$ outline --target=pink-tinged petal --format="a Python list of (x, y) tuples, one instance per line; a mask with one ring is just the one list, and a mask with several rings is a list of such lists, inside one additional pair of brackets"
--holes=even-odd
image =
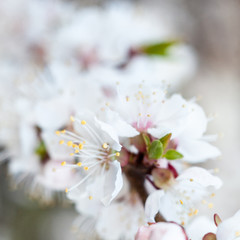
[(115, 162), (110, 163), (109, 168), (105, 173), (105, 178), (103, 190), (103, 196), (101, 199), (102, 203), (106, 206), (110, 204), (113, 199), (115, 198), (122, 188), (123, 184), (123, 181), (121, 167), (119, 162), (117, 161), (113, 161)]
[[(212, 187), (216, 189), (220, 188), (222, 186), (222, 182), (219, 177), (214, 176), (204, 169), (199, 167), (191, 167), (186, 170), (180, 175), (178, 176), (176, 180), (181, 184), (181, 182), (183, 182), (182, 184), (186, 184), (185, 180), (186, 182), (187, 180), (190, 184), (193, 183), (200, 185), (200, 186), (205, 188)], [(193, 181), (188, 181), (191, 180)]]
[(173, 223), (165, 222), (158, 222), (160, 223), (153, 224), (147, 227), (140, 227), (135, 237), (135, 240), (176, 240), (174, 239), (181, 240), (186, 240), (188, 239), (185, 232), (183, 228), (177, 224)]
[(215, 158), (219, 156), (221, 154), (219, 150), (214, 146), (213, 146), (209, 143), (202, 140), (197, 140), (191, 139), (184, 138), (180, 139), (177, 140), (179, 140), (178, 143), (177, 151), (179, 151), (184, 157), (183, 159), (188, 162), (193, 163), (202, 162), (208, 159)]
[(145, 213), (147, 222), (155, 222), (155, 217), (158, 212), (159, 212), (160, 206), (160, 201), (161, 199), (164, 195), (165, 194), (163, 190), (157, 190), (150, 194), (147, 199), (145, 205)]
[(214, 214), (214, 222), (217, 227), (222, 221), (218, 214)]

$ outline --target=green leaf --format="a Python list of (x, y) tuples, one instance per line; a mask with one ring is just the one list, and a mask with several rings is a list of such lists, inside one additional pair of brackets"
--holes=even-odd
[(170, 133), (166, 135), (159, 140), (161, 141), (163, 145), (163, 149), (165, 150), (168, 145), (172, 135), (171, 133)]
[(158, 140), (154, 140), (151, 144), (149, 148), (148, 155), (150, 159), (158, 159), (162, 156), (163, 152), (163, 143), (162, 145), (161, 141)]
[(170, 160), (174, 160), (183, 158), (183, 155), (175, 150), (173, 149), (169, 149), (171, 150), (168, 150), (164, 156), (166, 159)]
[(151, 143), (150, 139), (148, 135), (143, 133), (142, 136), (147, 148), (148, 149)]
[(142, 46), (141, 49), (142, 52), (148, 55), (154, 55), (163, 56), (167, 56), (169, 48), (179, 43), (179, 41), (174, 40), (172, 41), (168, 41), (157, 43), (146, 45)]

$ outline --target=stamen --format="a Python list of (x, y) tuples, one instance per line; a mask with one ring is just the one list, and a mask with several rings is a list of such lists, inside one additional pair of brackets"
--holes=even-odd
[(118, 152), (117, 151), (115, 155), (118, 157), (120, 156), (120, 153)]
[(84, 121), (83, 119), (81, 122), (82, 125), (85, 125), (86, 123), (85, 119)]
[(93, 198), (93, 196), (89, 196), (89, 200), (92, 200)]
[(70, 119), (73, 123), (75, 120), (76, 119), (72, 116), (70, 116)]
[(60, 140), (59, 143), (59, 144), (63, 144), (64, 142), (64, 140)]
[(70, 148), (71, 147), (73, 143), (71, 142), (73, 141), (68, 141), (67, 144)]
[(105, 149), (109, 148), (108, 147), (108, 144), (107, 143), (103, 143), (102, 147)]
[(61, 164), (61, 166), (65, 166), (66, 165), (66, 161), (63, 161)]
[(183, 205), (183, 201), (181, 200), (178, 201)]
[(55, 131), (56, 135), (60, 135), (60, 131), (56, 131), (56, 133)]
[(82, 162), (78, 162), (77, 165), (77, 166), (81, 167), (82, 166)]

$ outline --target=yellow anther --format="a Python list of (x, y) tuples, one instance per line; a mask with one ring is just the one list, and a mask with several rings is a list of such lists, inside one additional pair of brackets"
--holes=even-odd
[(60, 140), (59, 143), (59, 144), (63, 144), (64, 142), (64, 140)]
[(87, 142), (85, 141), (81, 142), (84, 144)]
[(68, 192), (68, 188), (65, 188), (65, 192), (67, 193)]
[(80, 167), (83, 165), (81, 164), (83, 163), (79, 162), (76, 164)]
[(92, 200), (93, 198), (93, 196), (89, 196), (89, 200)]
[(108, 144), (107, 143), (103, 143), (102, 147), (105, 149), (109, 148), (108, 147)]
[(79, 150), (77, 149), (76, 148), (75, 153), (79, 153)]
[(83, 143), (82, 145), (80, 142), (79, 147), (80, 150), (83, 149)]
[(190, 181), (193, 182), (194, 181), (191, 177)]
[(127, 103), (130, 99), (127, 95), (126, 98)]
[(85, 125), (86, 123), (85, 119), (84, 121), (83, 119), (81, 122), (82, 125)]
[(72, 116), (70, 116), (70, 119), (73, 123), (75, 120), (76, 119)]
[(240, 231), (236, 231), (238, 232), (235, 232), (235, 236), (238, 237), (240, 236)]
[(116, 152), (116, 156), (119, 157), (120, 155), (120, 153), (118, 152)]
[(56, 135), (60, 135), (60, 131), (56, 131), (56, 133), (55, 131)]
[(67, 131), (64, 129), (62, 130), (61, 131), (62, 135), (63, 134)]
[(147, 117), (151, 117), (151, 115), (149, 114), (147, 114)]
[(142, 116), (142, 114), (140, 113), (137, 115)]
[(184, 226), (185, 222), (183, 221), (182, 220), (181, 225)]
[(183, 205), (183, 201), (181, 200), (178, 201)]
[(70, 153), (70, 156), (74, 156), (74, 153)]
[(61, 166), (65, 166), (66, 165), (66, 161), (63, 161), (61, 164)]
[(71, 147), (73, 143), (71, 142), (73, 141), (68, 141), (67, 144), (70, 148)]
[(78, 145), (74, 144), (72, 144), (73, 149), (74, 148), (78, 147)]
[(84, 168), (85, 172), (86, 171), (89, 169), (86, 165)]
[(197, 215), (199, 211), (197, 208), (193, 213), (195, 215)]
[(211, 197), (215, 197), (215, 193), (213, 193), (212, 192)]
[(209, 209), (213, 208), (213, 203), (209, 203), (208, 206)]

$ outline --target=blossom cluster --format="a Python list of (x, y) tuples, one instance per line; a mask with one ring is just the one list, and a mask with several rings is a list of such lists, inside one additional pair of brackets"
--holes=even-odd
[[(82, 239), (161, 239), (165, 240), (182, 239), (226, 240), (240, 239), (239, 213), (230, 219), (223, 221), (216, 214), (214, 218), (216, 225), (210, 233), (195, 229), (210, 223), (206, 219), (198, 218), (202, 207), (213, 208), (211, 199), (222, 185), (222, 181), (216, 176), (216, 169), (207, 170), (197, 165), (219, 156), (220, 152), (212, 143), (217, 137), (206, 133), (209, 120), (196, 98), (186, 99), (175, 92), (178, 86), (192, 76), (196, 63), (193, 50), (174, 37), (170, 26), (158, 24), (164, 21), (140, 8), (127, 4), (111, 4), (102, 8), (92, 7), (81, 9), (61, 1), (56, 5), (54, 1), (22, 0), (20, 5), (12, 0), (11, 5), (0, 2), (0, 11), (11, 16), (3, 16), (5, 20), (1, 30), (10, 32), (14, 40), (2, 39), (2, 50), (15, 49), (7, 56), (3, 53), (0, 57), (1, 75), (0, 142), (4, 149), (0, 156), (2, 160), (9, 158), (9, 173), (15, 186), (23, 186), (25, 191), (33, 198), (45, 204), (54, 202), (58, 196), (74, 204), (79, 216), (74, 222), (74, 226)], [(22, 12), (16, 11), (23, 3), (25, 7)], [(22, 48), (16, 46), (16, 38)]]

